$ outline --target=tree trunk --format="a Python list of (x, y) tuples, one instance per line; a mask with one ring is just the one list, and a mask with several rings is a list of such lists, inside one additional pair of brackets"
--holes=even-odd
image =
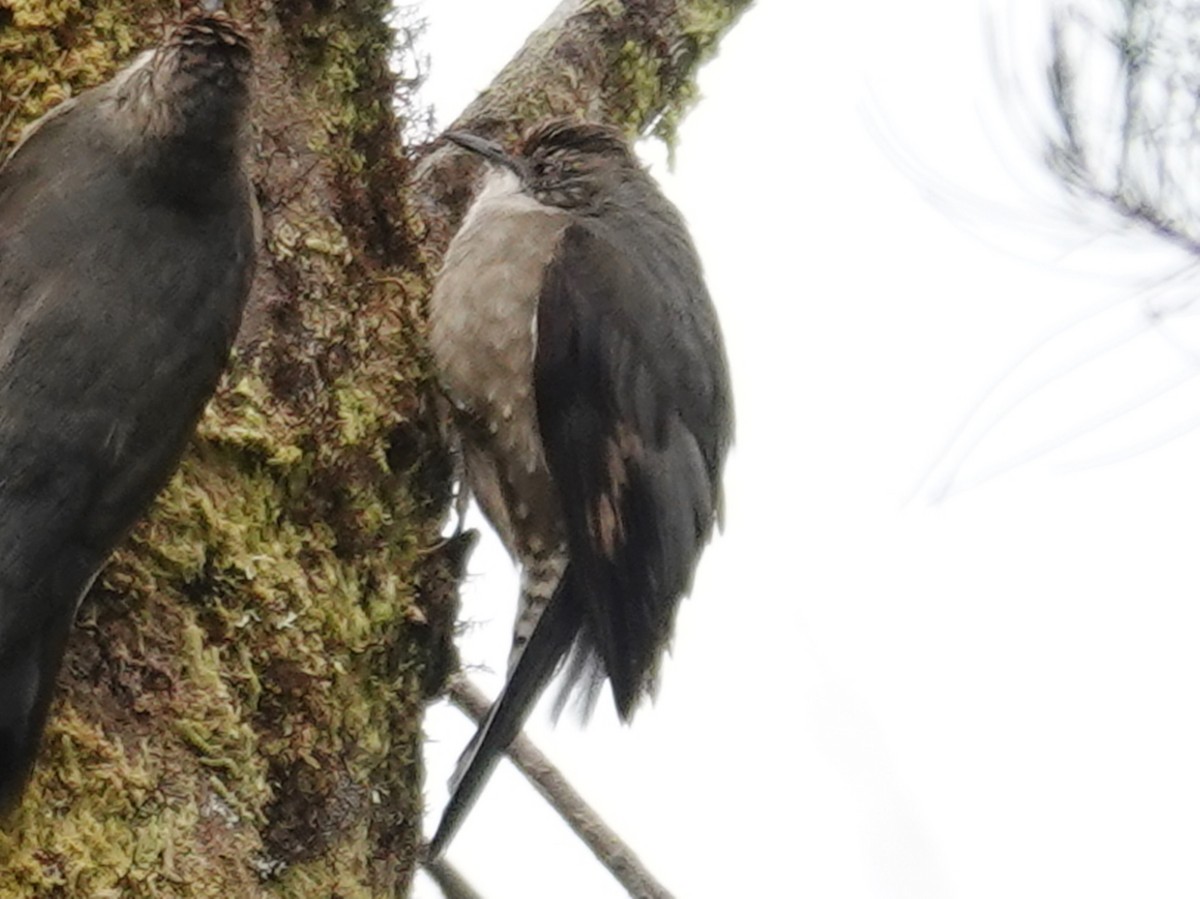
[[(0, 895), (7, 897), (368, 897), (406, 895), (415, 865), (422, 818), (421, 720), (455, 662), (451, 639), (457, 607), (456, 586), (470, 541), (438, 538), (450, 501), (451, 466), (436, 416), (424, 337), (425, 302), (437, 260), (468, 199), (473, 170), (459, 155), (404, 145), (415, 84), (401, 83), (388, 65), (393, 53), (411, 53), (410, 31), (388, 27), (389, 4), (380, 0), (230, 0), (227, 6), (253, 33), (257, 54), (254, 172), (265, 224), (256, 282), (231, 366), (177, 475), (105, 570), (79, 614), (38, 764), (19, 811), (0, 828)], [(504, 138), (550, 112), (580, 111), (637, 132), (653, 127), (668, 136), (694, 92), (693, 72), (750, 0), (568, 0), (456, 124)], [(6, 151), (22, 127), (65, 97), (110, 77), (135, 51), (157, 42), (179, 6), (166, 0), (0, 0), (0, 138)]]

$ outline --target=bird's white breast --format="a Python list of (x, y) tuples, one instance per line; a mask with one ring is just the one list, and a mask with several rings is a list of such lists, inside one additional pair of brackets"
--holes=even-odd
[(520, 191), (518, 179), (508, 171), (492, 171), (449, 248), (431, 300), (431, 348), (442, 386), (468, 426), (463, 432), (467, 479), (476, 497), (513, 556), (523, 559), (561, 543), (561, 512), (556, 490), (547, 468), (538, 425), (534, 380), (538, 302), (542, 280), (569, 219), (563, 211), (542, 205)]
[(517, 177), (506, 169), (491, 172), (448, 250), (431, 302), (431, 347), (443, 385), (453, 402), (487, 420), (494, 433), (504, 427), (521, 452), (540, 455), (540, 446), (529, 445), (529, 435), (536, 435), (536, 416), (532, 394), (537, 305), (542, 279), (568, 221), (563, 211), (542, 205), (521, 192)]

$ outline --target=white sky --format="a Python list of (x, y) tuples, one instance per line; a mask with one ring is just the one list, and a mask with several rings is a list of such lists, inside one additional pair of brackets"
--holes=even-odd
[[(685, 123), (674, 174), (653, 145), (645, 155), (691, 223), (725, 328), (738, 402), (738, 441), (727, 473), (727, 531), (709, 550), (682, 615), (659, 702), (624, 730), (604, 701), (587, 730), (534, 713), (532, 735), (677, 896), (916, 897), (1193, 897), (1200, 893), (1200, 577), (1194, 564), (1199, 436), (1163, 441), (1197, 423), (1200, 381), (1185, 314), (1151, 328), (1146, 304), (1177, 301), (1191, 286), (1149, 301), (1130, 271), (1158, 284), (1173, 261), (1131, 238), (1089, 240), (1054, 217), (1054, 194), (1003, 112), (987, 60), (983, 5), (962, 0), (807, 4), (759, 0), (700, 77), (705, 99)], [(452, 859), (487, 897), (619, 897), (624, 894), (513, 770), (503, 765), (450, 850)], [(493, 75), (556, 3), (443, 0), (426, 3), (433, 70), (427, 93), (445, 124)], [(466, 660), (502, 671), (517, 583), (494, 541), (475, 554), (465, 614), (481, 624), (463, 643)], [(440, 707), (429, 716), (429, 830), (445, 799), (444, 782), (472, 729), (456, 712)], [(1037, 97), (1046, 20), (1042, 3), (1023, 3), (1020, 21), (997, 0), (1017, 72)], [(978, 401), (986, 400), (965, 439), (994, 424), (965, 459), (956, 493), (930, 503), (967, 444), (941, 458), (944, 444)], [(910, 159), (958, 200), (950, 216), (936, 210), (895, 159)], [(1014, 467), (1028, 452), (1074, 432), (1078, 440)], [(1001, 375), (1050, 338), (989, 396)], [(417, 897), (437, 895), (423, 879)]]

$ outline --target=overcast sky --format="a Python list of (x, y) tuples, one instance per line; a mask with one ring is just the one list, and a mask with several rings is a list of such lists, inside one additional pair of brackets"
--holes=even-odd
[[(534, 713), (531, 734), (678, 897), (842, 897), (1193, 897), (1200, 893), (1200, 607), (1195, 559), (1200, 368), (1187, 312), (1151, 322), (1150, 314), (1188, 299), (1195, 283), (1164, 280), (1181, 262), (1132, 237), (1097, 237), (1071, 225), (1019, 122), (1006, 112), (989, 57), (984, 5), (967, 0), (806, 4), (759, 0), (700, 76), (704, 99), (684, 124), (674, 173), (653, 144), (643, 154), (692, 225), (728, 342), (738, 410), (738, 441), (728, 467), (726, 532), (709, 549), (681, 618), (659, 701), (625, 730), (604, 701), (587, 730)], [(621, 897), (621, 891), (510, 767), (501, 767), (449, 854), (487, 897)], [(444, 125), (483, 87), (556, 3), (429, 0), (427, 48), (434, 62), (427, 94)], [(474, 555), (465, 614), (479, 624), (462, 643), (467, 662), (503, 670), (517, 583), (493, 539)], [(1028, 109), (1038, 109), (1047, 17), (1041, 2), (991, 6), (1003, 70), (1024, 79)], [(444, 782), (472, 727), (442, 707), (429, 716), (429, 830), (445, 799)]]

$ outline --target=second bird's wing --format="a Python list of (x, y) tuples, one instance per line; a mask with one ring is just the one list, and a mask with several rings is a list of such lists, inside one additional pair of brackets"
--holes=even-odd
[(653, 690), (659, 660), (668, 643), (680, 598), (690, 589), (693, 572), (720, 505), (720, 472), (731, 437), (732, 417), (727, 370), (719, 330), (694, 249), (675, 211), (667, 208), (658, 218), (623, 221), (617, 214), (582, 221), (568, 228), (548, 273), (540, 301), (534, 388), (545, 455), (563, 505), (572, 578), (555, 601), (581, 609), (559, 705), (577, 691), (588, 709), (604, 679), (609, 680), (620, 717), (628, 721), (639, 699)]

